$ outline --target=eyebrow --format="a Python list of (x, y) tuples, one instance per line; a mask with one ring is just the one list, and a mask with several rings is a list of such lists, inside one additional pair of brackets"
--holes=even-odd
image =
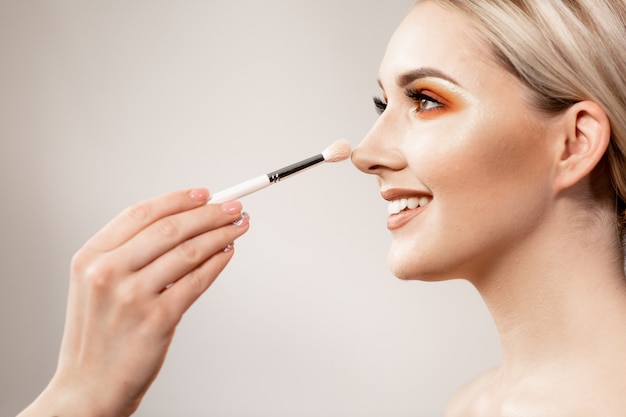
[[(403, 88), (418, 79), (433, 77), (442, 79), (459, 86), (461, 85), (458, 82), (448, 75), (441, 71), (435, 68), (423, 67), (400, 74), (396, 79), (396, 82), (399, 87)], [(382, 83), (380, 79), (378, 81), (379, 86), (382, 88)]]

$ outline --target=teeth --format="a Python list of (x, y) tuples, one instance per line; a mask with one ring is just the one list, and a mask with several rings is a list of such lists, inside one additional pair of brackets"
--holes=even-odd
[(398, 213), (402, 210), (401, 205), (401, 200), (394, 200), (390, 202), (389, 201), (388, 210), (389, 214), (394, 214)]
[(412, 197), (408, 198), (403, 198), (395, 200), (390, 201), (388, 205), (388, 214), (397, 214), (406, 209), (414, 209), (418, 207), (423, 207), (430, 203), (433, 198), (425, 197)]

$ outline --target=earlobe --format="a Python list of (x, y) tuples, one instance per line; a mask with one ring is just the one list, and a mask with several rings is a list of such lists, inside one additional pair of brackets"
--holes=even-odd
[(589, 101), (581, 101), (571, 107), (563, 114), (562, 119), (564, 131), (562, 137), (564, 139), (561, 145), (560, 158), (558, 162), (557, 189), (561, 190), (571, 187), (590, 174), (599, 163), (606, 151), (610, 140), (610, 123), (604, 110), (596, 103)]

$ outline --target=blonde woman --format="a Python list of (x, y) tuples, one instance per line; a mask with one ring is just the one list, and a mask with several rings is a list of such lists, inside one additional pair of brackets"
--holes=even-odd
[(425, 0), (418, 3), (394, 34), (379, 70), (383, 97), (375, 100), (381, 117), (352, 156), (356, 167), (378, 179), (382, 196), (391, 203), (387, 224), (393, 238), (388, 260), (394, 273), (402, 279), (439, 280), (466, 278), (477, 288), (491, 312), (501, 337), (504, 363), (465, 386), (451, 402), (446, 416), (626, 416), (626, 283), (623, 266), (623, 220), (626, 197), (625, 167), (626, 129), (626, 4), (623, 0)]
[[(377, 178), (383, 198), (389, 201), (388, 227), (393, 238), (388, 258), (392, 271), (401, 279), (440, 280), (465, 278), (478, 289), (493, 315), (502, 339), (503, 364), (462, 388), (448, 406), (447, 417), (534, 416), (626, 416), (626, 286), (622, 243), (626, 192), (624, 152), (626, 139), (626, 6), (622, 0), (420, 0), (394, 34), (380, 68), (381, 98), (375, 100), (381, 116), (352, 156), (357, 168)], [(163, 362), (176, 325), (189, 305), (209, 286), (232, 256), (232, 242), (248, 230), (248, 221), (239, 202), (206, 206), (207, 190), (192, 190), (161, 197), (129, 209), (89, 241), (74, 259), (66, 329), (57, 373), (44, 393), (20, 416), (128, 416), (135, 410)]]

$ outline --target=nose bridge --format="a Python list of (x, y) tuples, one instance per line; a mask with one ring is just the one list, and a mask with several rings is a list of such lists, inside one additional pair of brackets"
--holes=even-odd
[(352, 162), (360, 171), (370, 174), (379, 174), (383, 169), (400, 170), (404, 165), (404, 158), (399, 147), (400, 140), (397, 130), (392, 128), (394, 125), (393, 121), (388, 114), (383, 113), (369, 131), (352, 153)]

